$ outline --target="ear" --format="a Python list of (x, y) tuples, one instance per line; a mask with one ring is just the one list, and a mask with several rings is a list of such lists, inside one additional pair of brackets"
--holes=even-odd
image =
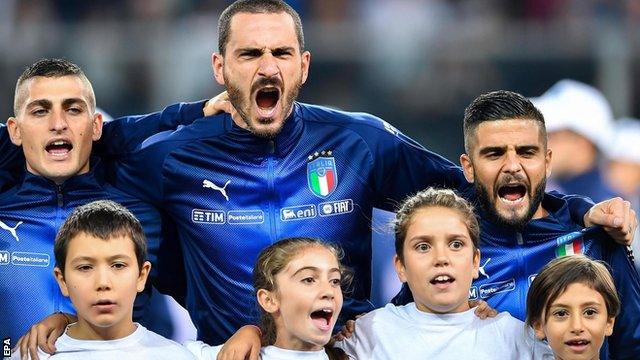
[(405, 267), (400, 258), (396, 255), (394, 255), (394, 263), (397, 274), (400, 281), (404, 283), (408, 281), (407, 280), (405, 272), (406, 271)]
[(615, 317), (612, 317), (608, 318), (605, 328), (605, 333), (604, 331), (605, 336), (611, 336), (613, 331), (615, 321)]
[(102, 134), (103, 118), (102, 114), (98, 112), (94, 113), (93, 126), (92, 132), (93, 130), (92, 140), (95, 141), (99, 140)]
[(142, 292), (144, 290), (146, 282), (147, 279), (151, 268), (151, 264), (149, 261), (145, 261), (140, 271), (136, 284), (136, 288), (138, 292)]
[(549, 178), (552, 172), (552, 151), (551, 149), (547, 149), (547, 151), (545, 155), (545, 161), (546, 177)]
[(301, 83), (304, 84), (308, 78), (308, 74), (310, 65), (311, 55), (309, 51), (304, 51), (302, 54), (302, 64), (301, 62), (302, 70), (302, 76)]
[(479, 265), (481, 257), (480, 249), (476, 249), (473, 258), (473, 264), (472, 273), (473, 279), (477, 279), (479, 275)]
[(544, 332), (543, 326), (541, 322), (539, 321), (534, 321), (532, 324), (533, 329), (534, 329), (535, 336), (538, 340), (542, 340), (541, 341), (546, 339), (546, 335)]
[(464, 175), (466, 179), (469, 183), (473, 183), (474, 181), (474, 173), (473, 164), (470, 158), (470, 156), (465, 153), (463, 153), (460, 157), (460, 163), (462, 167)]
[(17, 146), (21, 146), (22, 142), (21, 132), (17, 122), (19, 121), (14, 117), (9, 117), (6, 123), (8, 133), (13, 144)]
[(266, 312), (271, 314), (276, 313), (279, 309), (279, 302), (276, 296), (275, 292), (270, 291), (263, 289), (259, 289), (256, 294), (258, 303)]
[(214, 75), (214, 77), (218, 84), (222, 85), (223, 86), (225, 85), (225, 81), (223, 73), (224, 63), (224, 57), (220, 54), (216, 53), (212, 53), (212, 67)]
[(57, 282), (62, 294), (67, 297), (69, 297), (69, 294), (65, 279), (64, 280), (64, 275), (59, 267), (55, 267), (54, 270), (54, 276)]

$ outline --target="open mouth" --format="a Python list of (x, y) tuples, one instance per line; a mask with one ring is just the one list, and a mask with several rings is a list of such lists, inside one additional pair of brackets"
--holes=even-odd
[(73, 145), (69, 142), (65, 140), (56, 140), (52, 141), (45, 146), (45, 151), (51, 155), (57, 157), (62, 157), (66, 155), (73, 149)]
[(565, 344), (575, 350), (581, 350), (587, 347), (590, 343), (590, 341), (585, 339), (573, 339), (575, 340), (566, 341)]
[(444, 274), (440, 275), (438, 275), (429, 281), (433, 285), (440, 288), (446, 288), (456, 280), (452, 276)]
[(508, 184), (499, 187), (498, 191), (498, 195), (503, 201), (514, 203), (519, 202), (523, 200), (527, 192), (526, 186), (522, 184)]
[(275, 87), (266, 87), (258, 90), (256, 94), (255, 100), (258, 107), (259, 112), (262, 117), (272, 117), (280, 98), (281, 93), (279, 89)]
[(331, 320), (333, 316), (333, 310), (328, 308), (324, 308), (319, 310), (315, 311), (310, 314), (311, 319), (318, 328), (324, 331), (331, 330), (331, 325), (330, 327)]

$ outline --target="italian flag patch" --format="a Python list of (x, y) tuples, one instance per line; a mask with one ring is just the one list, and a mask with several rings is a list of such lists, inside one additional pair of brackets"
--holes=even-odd
[(556, 249), (556, 257), (561, 257), (569, 255), (579, 254), (583, 254), (584, 247), (582, 239), (577, 239), (573, 241), (566, 244), (560, 245)]

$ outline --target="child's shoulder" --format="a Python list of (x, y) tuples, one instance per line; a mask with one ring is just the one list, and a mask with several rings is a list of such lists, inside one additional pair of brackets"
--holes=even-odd
[(507, 311), (500, 313), (496, 316), (492, 318), (482, 319), (478, 319), (476, 320), (479, 327), (484, 328), (488, 327), (492, 328), (497, 332), (510, 335), (525, 333), (526, 326), (522, 321), (512, 316)]
[(193, 355), (187, 348), (172, 340), (166, 338), (156, 333), (145, 328), (143, 328), (143, 335), (140, 344), (146, 348), (152, 348), (157, 353), (167, 358), (176, 359), (194, 359)]

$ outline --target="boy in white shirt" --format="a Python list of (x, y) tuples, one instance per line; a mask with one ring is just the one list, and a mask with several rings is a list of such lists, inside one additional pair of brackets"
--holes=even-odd
[[(77, 321), (69, 324), (64, 333), (55, 343), (56, 354), (50, 355), (38, 350), (40, 360), (52, 357), (56, 359), (193, 359), (192, 354), (180, 345), (148, 330), (132, 320), (133, 304), (136, 294), (143, 290), (151, 267), (150, 261), (144, 261), (146, 254), (146, 242), (140, 222), (126, 208), (112, 201), (100, 200), (78, 207), (66, 220), (55, 239), (54, 252), (56, 263), (54, 274), (62, 293), (70, 298), (77, 312)], [(10, 359), (28, 359), (28, 355), (16, 351)]]
[(478, 276), (480, 253), (478, 247), (479, 227), (471, 205), (450, 190), (438, 190), (429, 188), (406, 200), (397, 213), (395, 229), (396, 237), (396, 270), (401, 281), (407, 282), (416, 302), (402, 306), (388, 305), (365, 315), (355, 321), (355, 331), (351, 337), (335, 344), (356, 359), (535, 359), (552, 358), (550, 349), (544, 344), (535, 340), (532, 333), (522, 323), (505, 312), (495, 317), (483, 320), (475, 316), (467, 301), (472, 280)]

